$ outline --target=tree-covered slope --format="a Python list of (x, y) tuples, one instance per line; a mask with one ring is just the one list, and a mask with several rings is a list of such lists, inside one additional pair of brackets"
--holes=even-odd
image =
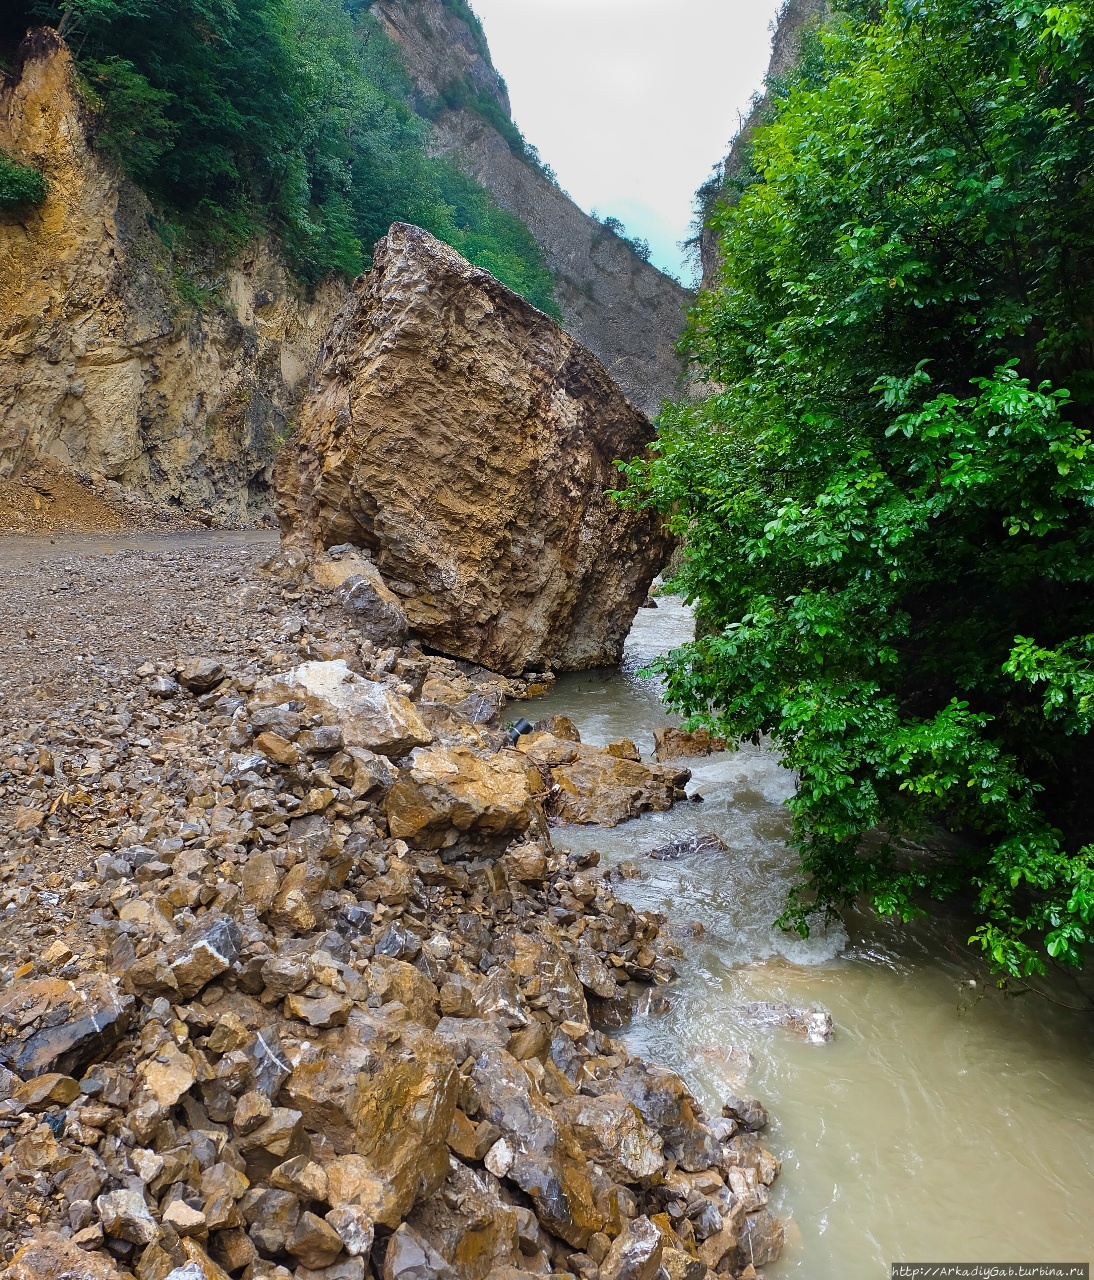
[[(704, 617), (703, 636), (665, 663), (672, 701), (730, 735), (772, 734), (801, 780), (794, 807), (804, 876), (789, 919), (803, 925), (811, 906), (838, 906), (865, 892), (881, 912), (915, 913), (926, 896), (971, 890), (982, 918), (977, 937), (999, 967), (1029, 973), (1051, 956), (1079, 964), (1094, 927), (1094, 453), (1089, 436), (1094, 400), (1094, 8), (1087, 0), (1048, 6), (1036, 0), (849, 0), (804, 47), (794, 72), (771, 88), (771, 121), (752, 135), (749, 186), (713, 213), (722, 269), (692, 317), (690, 352), (717, 392), (666, 416), (656, 459), (632, 468), (633, 500), (658, 503), (690, 544), (681, 583)], [(872, 832), (919, 835), (939, 820), (968, 837), (960, 854), (943, 856), (866, 838)]]
[(297, 274), (312, 281), (332, 271), (354, 275), (368, 264), (371, 247), (395, 219), (421, 224), (545, 310), (557, 314), (552, 281), (535, 241), (519, 218), (496, 207), (484, 190), (453, 166), (426, 154), (427, 124), (414, 112), (399, 55), (362, 2), (331, 0), (71, 0), (15, 0), (1, 18), (0, 36), (9, 55), (29, 25), (49, 23), (69, 37), (98, 123), (98, 144), (142, 186), (164, 218), (163, 236), (194, 250), (225, 253), (267, 230), (278, 235)]

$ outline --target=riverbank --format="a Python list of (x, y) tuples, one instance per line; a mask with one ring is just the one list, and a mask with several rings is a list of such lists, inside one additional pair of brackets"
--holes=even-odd
[[(1094, 1172), (1089, 1155), (1094, 1139), (1094, 1021), (1089, 1010), (1090, 974), (1083, 985), (1056, 974), (1043, 986), (1048, 997), (1000, 989), (967, 941), (974, 924), (958, 907), (935, 906), (931, 918), (904, 928), (859, 912), (805, 941), (772, 927), (795, 869), (784, 802), (794, 781), (770, 753), (750, 748), (683, 762), (693, 770), (688, 790), (704, 796), (704, 803), (648, 815), (613, 831), (556, 831), (556, 843), (578, 852), (595, 846), (620, 895), (634, 906), (698, 927), (677, 933), (686, 956), (665, 1015), (636, 1021), (621, 1034), (628, 1048), (684, 1072), (701, 1102), (709, 1105), (730, 1091), (760, 1094), (773, 1115), (765, 1140), (784, 1165), (770, 1204), (787, 1226), (787, 1249), (768, 1274), (781, 1280), (825, 1280), (887, 1275), (892, 1261), (925, 1257), (984, 1262), (1090, 1258)], [(563, 676), (535, 711), (573, 717), (588, 743), (631, 736), (643, 751), (652, 751), (655, 731), (672, 724), (653, 685), (635, 674), (655, 656), (689, 639), (692, 619), (677, 600), (661, 598), (659, 610), (639, 613), (620, 671)], [(757, 1002), (823, 1007), (832, 1014), (836, 1034), (822, 1045), (750, 1019), (746, 1007)], [(645, 856), (679, 837), (695, 833), (717, 835), (725, 850), (687, 853), (672, 862)]]
[(13, 546), (0, 591), (0, 690), (4, 937), (0, 945), (0, 1094), (1, 1243), (13, 1280), (136, 1275), (140, 1279), (344, 1280), (549, 1275), (624, 1280), (757, 1274), (753, 1265), (776, 1255), (782, 1231), (766, 1203), (779, 1166), (754, 1133), (766, 1117), (746, 1100), (724, 1098), (709, 1119), (675, 1073), (651, 1065), (593, 1023), (616, 1024), (673, 979), (679, 949), (660, 915), (621, 902), (594, 854), (554, 848), (541, 806), (546, 781), (505, 731), (506, 703), (538, 688), (406, 648), (382, 650), (354, 636), (352, 623), (329, 594), (281, 586), (258, 572), (269, 546), (214, 536), (177, 545), (118, 543), (105, 556)]

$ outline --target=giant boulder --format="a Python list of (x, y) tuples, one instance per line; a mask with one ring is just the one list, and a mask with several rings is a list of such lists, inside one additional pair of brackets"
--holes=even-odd
[(286, 555), (311, 557), (334, 545), (349, 543), (368, 549), (388, 585), (400, 597), (412, 629), (436, 649), (509, 675), (536, 668), (577, 669), (616, 662), (634, 616), (672, 544), (652, 513), (621, 510), (604, 495), (622, 482), (613, 462), (642, 455), (653, 438), (652, 425), (623, 395), (594, 356), (528, 303), (420, 228), (396, 223), (376, 248), (374, 269), (360, 280), (329, 334), (298, 431), (279, 456), (276, 472), (277, 505)]

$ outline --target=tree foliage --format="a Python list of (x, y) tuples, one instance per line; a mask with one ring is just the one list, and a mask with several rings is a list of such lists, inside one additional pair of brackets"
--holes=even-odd
[(91, 100), (100, 113), (99, 144), (139, 182), (163, 213), (186, 231), (189, 243), (223, 254), (267, 229), (279, 235), (296, 271), (310, 281), (332, 271), (353, 275), (367, 265), (372, 246), (394, 220), (415, 221), (442, 237), (540, 306), (558, 315), (551, 278), (536, 244), (520, 220), (498, 209), (481, 189), (426, 152), (428, 125), (412, 110), (410, 84), (394, 47), (364, 4), (312, 0), (15, 0), (18, 14), (4, 18), (9, 32), (38, 21), (57, 25), (69, 35)]
[(18, 163), (0, 149), (0, 210), (10, 210), (25, 206), (39, 205), (45, 200), (47, 193), (47, 184), (42, 174), (32, 167)]
[[(1089, 0), (1046, 7), (1040, 0), (892, 0), (849, 4), (809, 41), (796, 71), (772, 90), (771, 118), (752, 140), (751, 182), (713, 213), (723, 264), (719, 286), (701, 299), (691, 321), (687, 348), (712, 389), (706, 400), (667, 407), (653, 461), (631, 466), (629, 501), (657, 504), (689, 543), (680, 585), (701, 613), (700, 638), (661, 663), (674, 705), (729, 736), (771, 736), (801, 780), (793, 807), (803, 875), (783, 921), (805, 930), (812, 912), (868, 895), (879, 912), (912, 917), (929, 897), (970, 890), (982, 920), (975, 936), (998, 968), (1020, 975), (1041, 970), (1048, 955), (1078, 965), (1094, 928), (1094, 588), (1094, 452), (1089, 435), (1094, 396), (1094, 118), (1091, 109), (1094, 14)], [(929, 852), (908, 842), (941, 822), (964, 837), (958, 853)]]

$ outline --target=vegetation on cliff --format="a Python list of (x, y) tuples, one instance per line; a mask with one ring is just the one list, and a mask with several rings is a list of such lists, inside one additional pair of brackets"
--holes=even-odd
[(38, 205), (44, 200), (47, 192), (47, 184), (42, 174), (32, 167), (17, 162), (0, 149), (0, 210), (13, 209), (26, 205)]
[[(630, 466), (631, 500), (659, 505), (690, 543), (680, 582), (705, 619), (700, 638), (662, 663), (673, 704), (725, 736), (771, 735), (801, 779), (794, 812), (804, 875), (785, 921), (805, 929), (811, 909), (843, 905), (865, 892), (880, 912), (913, 916), (926, 898), (971, 891), (982, 919), (975, 936), (995, 965), (1014, 974), (1040, 971), (1047, 955), (1077, 965), (1094, 930), (1094, 820), (1088, 789), (1094, 758), (1094, 455), (1089, 434), (1094, 398), (1094, 174), (1094, 14), (1088, 1), (1046, 6), (1038, 0), (853, 0), (808, 43), (796, 71), (773, 88), (772, 118), (752, 139), (751, 183), (713, 213), (724, 265), (718, 288), (703, 296), (690, 322), (689, 352), (716, 390), (705, 401), (668, 408), (654, 460)], [(939, 821), (968, 837), (960, 853), (930, 856), (900, 841)]]
[(497, 208), (482, 189), (449, 164), (427, 156), (428, 124), (411, 109), (409, 84), (395, 48), (363, 6), (331, 0), (74, 0), (17, 0), (0, 33), (11, 43), (31, 24), (47, 22), (70, 35), (90, 101), (100, 114), (99, 143), (142, 186), (166, 217), (165, 235), (224, 254), (267, 229), (279, 236), (297, 273), (311, 281), (333, 271), (354, 275), (367, 265), (372, 246), (394, 220), (414, 221), (430, 230), (543, 309), (557, 314), (552, 280), (532, 235), (518, 218)]

